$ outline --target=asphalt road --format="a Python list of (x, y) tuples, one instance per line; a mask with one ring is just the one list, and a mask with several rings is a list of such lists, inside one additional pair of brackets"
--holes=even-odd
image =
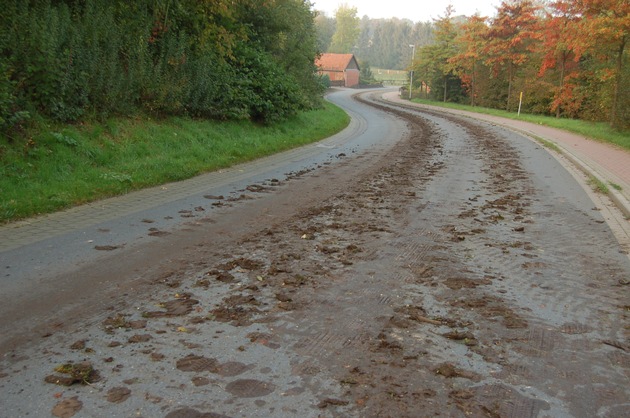
[[(88, 280), (85, 271), (98, 272), (104, 265), (119, 265), (122, 258), (132, 257), (131, 265), (138, 258), (144, 258), (146, 250), (153, 253), (174, 252), (161, 236), (172, 231), (180, 231), (198, 220), (240, 200), (242, 195), (253, 195), (246, 187), (255, 184), (274, 184), (271, 180), (284, 181), (339, 162), (343, 157), (382, 151), (396, 143), (403, 135), (405, 126), (392, 117), (372, 109), (351, 99), (355, 91), (343, 91), (334, 96), (333, 101), (344, 108), (352, 117), (350, 125), (341, 133), (315, 144), (217, 172), (209, 173), (187, 181), (172, 183), (87, 205), (50, 215), (32, 219), (2, 228), (0, 232), (0, 310), (0, 330), (21, 329), (28, 334), (33, 322), (39, 323), (55, 313), (60, 308), (83, 304), (83, 298), (77, 299), (77, 290), (82, 289), (86, 293), (111, 286), (111, 278)], [(218, 207), (217, 200), (208, 197), (223, 196), (228, 201)], [(24, 312), (23, 306), (30, 306), (28, 313)], [(41, 301), (52, 300), (52, 306)]]
[(349, 111), (354, 119), (349, 129), (321, 143), (229, 170), (111, 200), (42, 219), (4, 233), (0, 264), (2, 271), (1, 317), (0, 416), (173, 417), (243, 416), (392, 416), (627, 417), (630, 373), (628, 326), (630, 261), (592, 200), (570, 173), (542, 147), (519, 134), (494, 125), (424, 109), (400, 109), (364, 92), (364, 102), (352, 99), (356, 91), (343, 90), (329, 98)]

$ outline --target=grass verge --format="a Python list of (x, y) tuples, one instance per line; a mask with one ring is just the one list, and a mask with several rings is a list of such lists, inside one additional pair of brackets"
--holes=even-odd
[(538, 142), (545, 147), (559, 153), (561, 153), (561, 149), (554, 143), (543, 138), (535, 135), (529, 135), (532, 137)]
[(510, 119), (519, 120), (560, 129), (579, 134), (586, 137), (614, 144), (615, 144), (630, 151), (630, 131), (618, 131), (610, 127), (610, 125), (604, 122), (590, 122), (588, 121), (558, 118), (547, 116), (524, 114), (522, 112), (520, 116), (516, 113), (501, 110), (478, 107), (474, 107), (460, 104), (439, 102), (421, 99), (414, 99), (413, 102), (428, 105), (452, 109), (468, 111), (502, 117)]
[(202, 173), (216, 170), (317, 141), (332, 135), (347, 126), (349, 118), (344, 111), (327, 102), (322, 109), (302, 113), (287, 121), (269, 126), (260, 126), (247, 121), (223, 122), (174, 118), (156, 121), (149, 118), (113, 119), (103, 123), (87, 123), (79, 126), (69, 125), (47, 125), (43, 123), (27, 135), (28, 141), (11, 141), (0, 137), (0, 223), (52, 212), (75, 205), (126, 193), (134, 190), (189, 178)]
[(608, 186), (602, 181), (601, 181), (597, 178), (593, 176), (589, 176), (589, 178), (588, 182), (593, 188), (594, 191), (607, 195), (609, 192)]
[(614, 189), (618, 191), (622, 191), (622, 187), (619, 185), (615, 183), (611, 182), (609, 182), (609, 185)]

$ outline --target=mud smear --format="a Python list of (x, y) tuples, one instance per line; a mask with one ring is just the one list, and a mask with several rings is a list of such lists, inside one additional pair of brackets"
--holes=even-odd
[(121, 403), (127, 400), (131, 395), (131, 390), (126, 387), (116, 387), (111, 389), (107, 393), (107, 401), (113, 403)]
[(63, 400), (56, 404), (53, 408), (51, 412), (53, 416), (61, 418), (70, 418), (77, 414), (82, 408), (83, 404), (78, 398), (77, 396), (71, 398)]
[(159, 304), (165, 310), (161, 311), (154, 311), (144, 312), (143, 315), (146, 318), (174, 317), (187, 315), (193, 311), (195, 305), (199, 304), (199, 301), (190, 297), (190, 295), (181, 295), (178, 299), (170, 300)]
[(275, 385), (269, 382), (265, 382), (253, 379), (240, 379), (229, 383), (226, 387), (225, 390), (235, 396), (243, 398), (250, 398), (267, 396), (275, 391)]

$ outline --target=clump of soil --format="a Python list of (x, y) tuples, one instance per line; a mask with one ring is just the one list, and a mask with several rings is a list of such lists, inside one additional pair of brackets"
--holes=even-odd
[(470, 332), (451, 331), (442, 335), (446, 338), (457, 341), (462, 341), (465, 345), (470, 346), (477, 345), (478, 343), (473, 334)]
[(189, 372), (199, 372), (208, 371), (212, 373), (217, 373), (219, 369), (219, 364), (216, 359), (208, 358), (202, 356), (191, 354), (177, 361), (176, 364), (177, 369), (182, 371)]
[(132, 336), (128, 339), (129, 344), (130, 343), (138, 343), (147, 342), (153, 338), (150, 334), (137, 334)]
[(161, 305), (166, 311), (151, 311), (142, 313), (144, 318), (157, 318), (166, 317), (183, 316), (192, 312), (194, 308), (199, 302), (198, 300), (190, 298), (190, 295), (186, 294), (182, 294), (176, 299), (161, 303)]
[(262, 262), (241, 257), (236, 259), (235, 259), (221, 265), (217, 266), (217, 270), (229, 271), (238, 267), (247, 270), (255, 270), (260, 269), (265, 265)]
[(116, 387), (108, 390), (107, 401), (114, 403), (121, 403), (125, 401), (129, 398), (131, 394), (131, 390), (126, 387)]
[(87, 385), (98, 381), (100, 377), (98, 371), (94, 369), (90, 362), (82, 362), (80, 363), (66, 363), (55, 368), (55, 372), (62, 374), (60, 375), (49, 375), (44, 378), (45, 382), (64, 386), (70, 386), (74, 384), (80, 384)]
[(225, 390), (235, 396), (242, 398), (250, 398), (266, 396), (275, 391), (275, 385), (269, 382), (266, 382), (254, 379), (238, 379), (228, 384), (225, 388)]
[(62, 400), (54, 406), (51, 412), (53, 416), (61, 418), (70, 418), (74, 416), (78, 412), (82, 409), (83, 403), (82, 401), (78, 400), (78, 396), (74, 396), (74, 397)]
[(480, 284), (473, 280), (465, 278), (449, 278), (445, 280), (445, 285), (449, 288), (453, 290), (468, 289), (475, 288)]
[(345, 406), (349, 404), (349, 402), (344, 400), (337, 399), (331, 398), (325, 398), (327, 399), (323, 399), (318, 405), (318, 408), (323, 409), (327, 408), (329, 406)]
[(93, 249), (100, 251), (112, 251), (123, 247), (123, 245), (97, 245), (93, 247), (95, 248)]
[(435, 368), (433, 370), (436, 374), (440, 375), (446, 378), (454, 378), (458, 377), (468, 379), (474, 379), (475, 377), (474, 373), (468, 372), (455, 367), (452, 363), (444, 363), (439, 365)]
[(232, 325), (237, 326), (246, 326), (251, 324), (251, 316), (260, 311), (257, 309), (247, 309), (240, 306), (233, 307), (219, 307), (213, 310), (209, 313), (211, 314), (210, 318), (215, 320), (219, 322), (231, 322)]
[(102, 323), (106, 332), (112, 335), (115, 329), (141, 329), (146, 327), (147, 321), (145, 320), (128, 320), (126, 315), (118, 313), (118, 314), (112, 317), (109, 317)]

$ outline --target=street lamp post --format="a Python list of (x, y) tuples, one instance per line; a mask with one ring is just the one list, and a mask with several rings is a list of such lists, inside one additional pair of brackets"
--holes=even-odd
[(412, 98), (412, 91), (413, 79), (413, 75), (414, 69), (413, 71), (413, 66), (415, 55), (415, 44), (411, 45), (411, 44), (408, 46), (412, 48), (412, 55), (411, 64), (410, 77), (409, 96), (409, 100), (413, 99)]

